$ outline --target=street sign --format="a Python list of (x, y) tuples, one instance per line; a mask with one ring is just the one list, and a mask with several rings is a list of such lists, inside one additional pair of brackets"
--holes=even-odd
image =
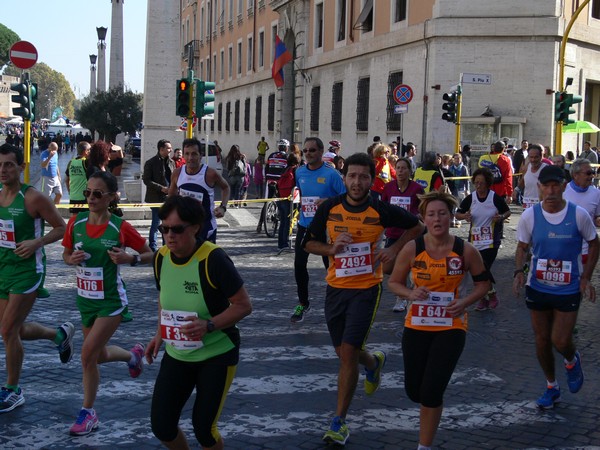
[(407, 113), (408, 111), (408, 105), (406, 104), (401, 104), (397, 105), (394, 105), (394, 114), (400, 114)]
[(397, 86), (394, 90), (393, 95), (395, 102), (401, 105), (404, 104), (408, 104), (413, 98), (413, 92), (411, 87), (407, 85), (402, 84)]
[(36, 64), (38, 56), (37, 50), (34, 45), (27, 41), (18, 41), (12, 45), (9, 52), (9, 56), (11, 61), (14, 66), (20, 69), (28, 69), (32, 67)]
[(462, 82), (469, 84), (485, 84), (489, 85), (492, 84), (492, 74), (482, 74), (468, 73), (464, 73), (463, 76)]
[[(181, 124), (179, 128), (180, 130), (185, 131), (187, 130), (187, 118), (182, 118)], [(192, 128), (195, 128), (198, 122), (198, 119), (194, 112), (193, 117)]]

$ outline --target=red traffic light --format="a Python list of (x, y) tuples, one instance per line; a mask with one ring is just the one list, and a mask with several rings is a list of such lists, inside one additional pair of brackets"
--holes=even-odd
[(184, 79), (181, 79), (179, 82), (179, 90), (182, 91), (187, 91), (189, 87), (189, 83), (188, 80)]

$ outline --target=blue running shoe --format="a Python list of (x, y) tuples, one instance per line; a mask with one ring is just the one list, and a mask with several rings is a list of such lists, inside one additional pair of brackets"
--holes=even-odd
[(560, 389), (557, 385), (557, 387), (548, 387), (544, 393), (536, 402), (539, 408), (544, 409), (552, 409), (556, 403), (560, 401), (561, 394), (560, 393)]
[(25, 403), (25, 400), (20, 387), (17, 392), (15, 392), (5, 387), (1, 387), (0, 392), (0, 413), (5, 413), (11, 411), (17, 407)]
[(575, 353), (575, 364), (570, 368), (567, 367), (566, 370), (568, 381), (568, 385), (570, 393), (577, 393), (581, 388), (583, 384), (584, 380), (584, 375), (581, 364), (581, 359), (580, 354), (577, 350)]
[(344, 445), (348, 439), (350, 434), (347, 426), (343, 418), (337, 416), (333, 418), (333, 419), (329, 430), (324, 434), (323, 439), (325, 442), (340, 445)]

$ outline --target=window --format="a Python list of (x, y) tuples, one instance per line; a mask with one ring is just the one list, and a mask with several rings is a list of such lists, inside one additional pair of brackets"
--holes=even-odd
[(237, 55), (238, 53), (237, 70), (237, 74), (240, 75), (241, 75), (242, 71), (242, 41), (238, 42), (238, 48)]
[(260, 31), (259, 33), (258, 54), (258, 67), (260, 68), (264, 67), (264, 31)]
[(310, 122), (310, 129), (313, 131), (319, 131), (319, 122), (320, 100), (320, 90), (321, 90), (320, 86), (314, 86), (311, 91), (311, 99)]
[(340, 42), (341, 41), (345, 40), (346, 36), (346, 0), (337, 0), (337, 37), (336, 41)]
[(212, 31), (216, 33), (217, 27), (217, 25), (219, 21), (219, 15), (218, 10), (219, 12), (218, 5), (218, 0), (214, 0), (213, 3), (213, 20)]
[(249, 37), (247, 41), (248, 42), (247, 55), (247, 71), (252, 71), (253, 67), (252, 68), (253, 60), (253, 37)]
[(233, 51), (232, 46), (229, 46), (228, 49), (228, 76), (231, 80), (232, 77), (233, 65)]
[(238, 17), (238, 21), (242, 19), (243, 15), (243, 0), (238, 0), (238, 11), (237, 9)]
[(240, 101), (239, 99), (235, 101), (234, 114), (234, 131), (239, 132), (239, 126), (240, 106)]
[(222, 82), (224, 79), (225, 70), (224, 67), (224, 50), (221, 50), (220, 53), (220, 78)]
[(204, 79), (203, 76), (204, 62), (202, 61), (200, 61), (200, 65), (199, 76), (200, 79)]
[(211, 63), (210, 56), (206, 58), (206, 78), (204, 79), (208, 80), (210, 79), (211, 69)]
[(222, 31), (224, 29), (225, 17), (225, 4), (226, 0), (221, 0), (221, 5), (218, 22), (219, 22)]
[(203, 39), (204, 37), (205, 23), (205, 13), (204, 6), (201, 7), (200, 18), (200, 39)]
[(246, 98), (245, 100), (244, 119), (244, 131), (249, 131), (250, 125), (250, 98)]
[(248, 13), (248, 17), (251, 17), (254, 13), (254, 0), (248, 0), (247, 5), (248, 3), (248, 7), (247, 11)]
[(275, 107), (275, 94), (269, 94), (268, 101), (268, 131), (274, 131), (274, 127)]
[(314, 36), (315, 48), (322, 48), (323, 44), (323, 30), (324, 26), (323, 21), (323, 3), (315, 4), (315, 18), (314, 31), (315, 35)]
[(394, 0), (394, 22), (398, 22), (406, 20), (407, 16), (407, 0)]
[(591, 12), (592, 18), (596, 19), (600, 19), (600, 0), (592, 0)]
[(230, 131), (230, 127), (231, 107), (231, 103), (228, 101), (226, 104), (225, 126), (225, 131), (228, 132)]
[(210, 78), (210, 80), (215, 81), (217, 78), (216, 74), (217, 64), (217, 56), (215, 53), (213, 56), (212, 74), (212, 78)]
[[(210, 120), (210, 129), (211, 133), (214, 133), (214, 121), (215, 123), (214, 119), (212, 120)], [(206, 128), (206, 125), (205, 126)]]
[(229, 0), (229, 7), (228, 16), (229, 24), (231, 25), (233, 21), (234, 9), (234, 0)]
[(262, 109), (262, 96), (258, 96), (256, 99), (255, 118), (255, 131), (261, 131)]
[(398, 85), (402, 84), (402, 80), (403, 76), (402, 72), (394, 72), (389, 74), (388, 80), (387, 93), (387, 117), (386, 121), (387, 131), (401, 131), (401, 124), (402, 114), (394, 114), (394, 108), (396, 103), (393, 97), (394, 90)]
[(369, 107), (369, 98), (370, 78), (362, 78), (358, 80), (357, 93), (356, 125), (357, 131), (368, 131)]
[(373, 30), (373, 0), (365, 0), (363, 8), (354, 26), (354, 29), (362, 30), (364, 32), (368, 32)]
[(207, 42), (210, 38), (211, 32), (211, 23), (212, 19), (211, 14), (212, 8), (211, 10), (212, 5), (211, 2), (207, 2), (206, 11), (206, 36)]
[(275, 54), (276, 38), (278, 30), (278, 29), (277, 25), (273, 25), (275, 26), (272, 26), (271, 35), (271, 55), (270, 62), (274, 61)]
[(343, 89), (343, 82), (337, 82), (333, 84), (332, 93), (332, 101), (331, 124), (331, 131), (341, 131), (342, 121), (342, 111)]
[(217, 109), (217, 126), (218, 132), (221, 132), (222, 130), (222, 108), (222, 103), (219, 103)]

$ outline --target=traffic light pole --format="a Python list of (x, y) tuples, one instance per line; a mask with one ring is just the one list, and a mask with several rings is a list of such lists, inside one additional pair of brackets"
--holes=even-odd
[[(461, 127), (461, 119), (462, 97), (462, 87), (459, 82), (457, 90), (457, 117), (456, 126), (455, 141), (454, 145), (455, 153), (460, 153), (461, 149), (460, 145)], [(462, 80), (462, 73), (461, 75), (461, 82)]]
[[(559, 92), (563, 92), (566, 88), (565, 83), (565, 60), (566, 46), (571, 29), (581, 12), (588, 4), (591, 0), (584, 0), (572, 16), (565, 30), (561, 43), (559, 57), (559, 77), (558, 88)], [(555, 149), (556, 154), (561, 155), (562, 153), (562, 134), (563, 122), (559, 120), (556, 124)]]
[(30, 180), (30, 173), (31, 151), (31, 120), (24, 120), (24, 160), (25, 164), (24, 177), (24, 181), (27, 185)]
[[(186, 137), (189, 139), (193, 137), (193, 128), (192, 130), (193, 122), (193, 116), (194, 112), (190, 106), (190, 110), (187, 118)], [(194, 99), (194, 72), (190, 67), (188, 70), (188, 80), (190, 84), (190, 88), (192, 92), (192, 95), (190, 101), (190, 105), (194, 104), (193, 97)]]

